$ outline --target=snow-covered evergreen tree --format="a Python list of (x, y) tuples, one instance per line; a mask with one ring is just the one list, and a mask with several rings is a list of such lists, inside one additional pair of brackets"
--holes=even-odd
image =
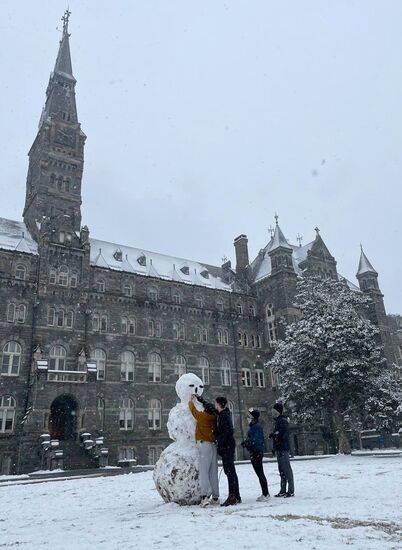
[(296, 306), (300, 311), (300, 319), (286, 328), (285, 339), (279, 342), (274, 356), (269, 365), (279, 373), (281, 394), (293, 413), (296, 420), (302, 422), (316, 422), (321, 412), (325, 411), (332, 418), (339, 441), (339, 451), (345, 453), (351, 452), (347, 431), (350, 427), (357, 430), (369, 422), (377, 427), (390, 428), (396, 417), (402, 414), (401, 399), (402, 393), (378, 346), (378, 329), (363, 315), (370, 299), (358, 292), (351, 291), (344, 282), (308, 277), (299, 280)]

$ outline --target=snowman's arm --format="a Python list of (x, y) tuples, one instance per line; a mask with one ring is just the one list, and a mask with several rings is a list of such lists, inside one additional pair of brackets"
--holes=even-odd
[(197, 409), (194, 404), (193, 401), (190, 400), (188, 404), (189, 406), (190, 411), (195, 419), (197, 420), (200, 418), (201, 414), (201, 412), (197, 410)]

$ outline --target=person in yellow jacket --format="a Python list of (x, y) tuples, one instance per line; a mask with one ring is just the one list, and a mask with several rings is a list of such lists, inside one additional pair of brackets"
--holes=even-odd
[[(200, 462), (199, 466), (201, 491), (201, 501), (200, 505), (203, 507), (210, 505), (219, 505), (218, 461), (216, 440), (217, 424), (217, 418), (216, 411), (213, 405), (207, 402), (198, 396), (194, 396), (189, 403), (189, 408), (196, 421), (196, 425), (195, 438), (200, 451)], [(198, 400), (203, 406), (204, 411), (199, 411), (193, 401)]]

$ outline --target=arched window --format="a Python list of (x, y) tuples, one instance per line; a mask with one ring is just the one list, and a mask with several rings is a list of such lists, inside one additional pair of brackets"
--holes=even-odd
[(153, 399), (149, 401), (148, 408), (148, 426), (150, 430), (161, 430), (161, 403), (158, 399)]
[(257, 368), (255, 371), (255, 381), (256, 387), (263, 388), (265, 388), (265, 374), (263, 369), (261, 368)]
[(134, 318), (133, 317), (129, 317), (128, 319), (127, 328), (128, 334), (133, 335), (136, 333), (136, 323)]
[(127, 317), (123, 316), (121, 319), (121, 330), (122, 334), (127, 334), (128, 326), (128, 322)]
[(151, 319), (149, 320), (148, 321), (148, 336), (150, 337), (154, 337), (155, 335), (155, 324), (153, 320)]
[(250, 305), (249, 308), (249, 315), (253, 317), (255, 317), (256, 313), (255, 307), (254, 305)]
[(76, 288), (78, 283), (78, 274), (76, 271), (72, 271), (72, 272), (70, 276), (70, 287), (72, 288)]
[(66, 317), (66, 327), (68, 328), (72, 328), (73, 326), (74, 317), (74, 313), (72, 311), (68, 311)]
[(270, 367), (270, 371), (271, 385), (273, 389), (277, 388), (279, 386), (280, 380), (279, 375), (277, 371), (274, 367)]
[(63, 310), (59, 310), (57, 313), (56, 320), (56, 325), (59, 327), (63, 327), (64, 325), (64, 312)]
[(242, 364), (241, 375), (242, 373), (242, 385), (245, 387), (250, 387), (252, 386), (251, 377), (251, 370), (248, 361), (243, 361)]
[(25, 280), (26, 278), (26, 268), (24, 265), (18, 264), (15, 269), (15, 278), (21, 280)]
[(96, 291), (101, 293), (105, 292), (105, 281), (102, 279), (100, 279), (96, 281)]
[(228, 408), (231, 414), (232, 422), (234, 428), (235, 425), (235, 419), (234, 408), (234, 404), (230, 401), (228, 401)]
[(104, 431), (105, 419), (105, 402), (103, 398), (98, 396), (97, 401), (97, 407), (100, 430)]
[(267, 332), (269, 345), (274, 345), (277, 341), (276, 326), (274, 308), (272, 304), (268, 304), (266, 308), (267, 328)]
[(207, 328), (202, 327), (197, 325), (196, 330), (197, 341), (201, 343), (207, 343), (208, 341), (208, 332)]
[(6, 343), (3, 349), (2, 363), (1, 374), (5, 376), (18, 376), (19, 372), (20, 365), (21, 359), (21, 347), (19, 343), (14, 341), (11, 341)]
[(205, 357), (200, 357), (199, 362), (201, 374), (201, 381), (202, 379), (204, 385), (209, 385), (210, 381), (209, 364), (209, 360)]
[(53, 185), (54, 185), (56, 178), (55, 174), (53, 172), (50, 176), (49, 181), (50, 179), (50, 184)]
[(201, 295), (196, 295), (195, 298), (195, 303), (196, 307), (201, 308), (203, 307), (203, 299)]
[(148, 298), (153, 301), (157, 301), (158, 299), (158, 291), (156, 287), (149, 287), (148, 292)]
[(135, 359), (134, 354), (130, 351), (125, 351), (121, 353), (121, 380), (126, 381), (134, 381), (134, 375)]
[(132, 287), (130, 283), (126, 282), (125, 282), (123, 286), (123, 292), (124, 296), (131, 297), (132, 295)]
[(50, 359), (49, 364), (49, 370), (57, 370), (62, 371), (66, 370), (66, 351), (64, 347), (59, 345), (56, 345), (51, 348), (49, 356)]
[(184, 356), (180, 355), (176, 355), (175, 360), (175, 374), (179, 377), (186, 373), (186, 361)]
[(16, 306), (14, 303), (10, 303), (8, 306), (7, 313), (7, 321), (13, 323), (15, 319)]
[(8, 395), (0, 397), (0, 433), (12, 433), (14, 429), (14, 424), (16, 404), (15, 399), (11, 396)]
[(174, 304), (179, 305), (181, 302), (181, 297), (178, 291), (175, 291), (172, 296), (172, 300)]
[(217, 334), (218, 344), (222, 345), (223, 343), (223, 329), (218, 328), (220, 329), (217, 330)]
[(119, 420), (120, 430), (128, 431), (133, 429), (134, 413), (134, 405), (133, 401), (129, 398), (123, 398), (120, 400), (119, 409), (120, 407)]
[(224, 311), (224, 305), (223, 301), (219, 300), (216, 303), (216, 307), (218, 311)]
[(229, 333), (228, 329), (224, 329), (223, 332), (223, 341), (224, 345), (229, 345)]
[(97, 349), (94, 349), (91, 357), (91, 361), (97, 364), (97, 379), (100, 380), (105, 380), (106, 364), (106, 354), (104, 350), (99, 348), (95, 348)]
[(239, 302), (237, 302), (235, 308), (236, 306), (236, 310), (238, 314), (243, 314), (243, 307), (241, 303)]
[(148, 380), (150, 382), (160, 382), (161, 380), (161, 368), (162, 370), (161, 362), (161, 358), (159, 354), (152, 352), (149, 357)]
[(222, 362), (221, 367), (221, 382), (223, 386), (231, 386), (231, 367), (230, 362), (229, 360), (225, 358)]
[(25, 322), (26, 314), (26, 307), (24, 304), (20, 304), (16, 309), (16, 321), (19, 323), (23, 323)]
[(50, 268), (49, 273), (49, 284), (56, 284), (57, 280), (57, 273), (55, 268)]
[(180, 326), (178, 322), (173, 322), (172, 328), (173, 334), (173, 339), (175, 340), (179, 340), (180, 332)]
[(58, 275), (58, 284), (62, 286), (68, 286), (68, 270), (67, 266), (62, 266), (59, 268)]

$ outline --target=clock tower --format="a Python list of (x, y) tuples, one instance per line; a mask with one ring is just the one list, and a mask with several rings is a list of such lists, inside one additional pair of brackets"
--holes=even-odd
[(73, 242), (81, 225), (81, 185), (83, 169), (85, 136), (78, 121), (75, 97), (75, 89), (76, 81), (72, 73), (68, 27), (70, 12), (67, 10), (62, 18), (63, 30), (54, 70), (51, 74), (46, 92), (46, 100), (40, 120), (38, 133), (28, 154), (29, 162), (26, 190), (26, 200), (23, 214), (24, 220), (32, 236), (38, 241), (40, 233), (46, 231), (48, 240), (64, 243), (66, 239)]

